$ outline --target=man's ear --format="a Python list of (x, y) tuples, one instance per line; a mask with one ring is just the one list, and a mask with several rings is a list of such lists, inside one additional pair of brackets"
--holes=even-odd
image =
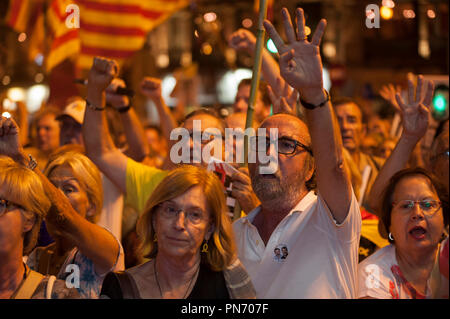
[(22, 217), (23, 223), (22, 232), (25, 233), (29, 232), (32, 229), (36, 222), (36, 215), (33, 213), (26, 211), (23, 214), (22, 212)]

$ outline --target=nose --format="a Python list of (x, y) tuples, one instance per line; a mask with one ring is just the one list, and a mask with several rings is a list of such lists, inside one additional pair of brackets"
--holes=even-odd
[(183, 211), (179, 211), (177, 215), (174, 220), (174, 225), (177, 230), (183, 230), (185, 227), (185, 215)]
[(235, 112), (244, 112), (246, 111), (248, 106), (246, 102), (242, 99), (240, 99), (236, 101), (235, 106)]
[(424, 219), (424, 214), (421, 207), (420, 208), (419, 203), (415, 203), (413, 209), (412, 207), (411, 218), (414, 220), (419, 220)]

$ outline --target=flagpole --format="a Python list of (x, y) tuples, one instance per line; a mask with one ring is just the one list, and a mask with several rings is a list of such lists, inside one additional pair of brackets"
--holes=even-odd
[[(253, 127), (253, 121), (254, 105), (256, 100), (256, 96), (258, 91), (260, 74), (263, 48), (265, 34), (265, 30), (263, 26), (263, 22), (266, 17), (267, 11), (267, 0), (260, 0), (259, 7), (259, 12), (256, 47), (253, 67), (252, 76), (250, 95), (247, 112), (246, 120), (245, 129)], [(245, 162), (241, 164), (241, 167), (247, 166), (248, 162), (248, 148), (249, 142), (247, 133), (244, 136), (244, 154)], [(233, 220), (239, 219), (241, 213), (241, 209), (239, 204), (236, 200), (235, 206)]]

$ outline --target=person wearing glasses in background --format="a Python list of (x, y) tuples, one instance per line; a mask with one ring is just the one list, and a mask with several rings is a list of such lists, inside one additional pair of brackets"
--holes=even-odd
[[(262, 204), (247, 215), (234, 222), (233, 226), (240, 259), (249, 273), (256, 290), (257, 298), (302, 298), (306, 299), (321, 298), (352, 298), (356, 297), (357, 283), (358, 246), (361, 228), (361, 214), (342, 155), (343, 149), (342, 142), (328, 92), (323, 88), (322, 69), (319, 46), (326, 24), (325, 20), (321, 19), (310, 43), (305, 35), (305, 22), (302, 8), (296, 10), (298, 35), (293, 27), (288, 11), (283, 8), (283, 22), (288, 40), (286, 45), (271, 23), (265, 20), (264, 25), (280, 54), (280, 69), (282, 78), (300, 94), (306, 122), (291, 114), (276, 114), (265, 119), (260, 125), (268, 132), (272, 129), (278, 129), (278, 168), (273, 174), (264, 174), (260, 169), (263, 165), (257, 158), (256, 163), (249, 163), (249, 172), (253, 189)], [(281, 245), (290, 252), (281, 264), (274, 259), (274, 249)], [(258, 136), (257, 147), (264, 144), (261, 138), (269, 145), (269, 133), (265, 136)], [(317, 192), (312, 191), (314, 171), (317, 178)]]
[[(112, 299), (140, 298), (145, 299), (220, 299), (255, 298), (255, 292), (249, 276), (237, 257), (231, 224), (226, 212), (226, 205), (221, 183), (215, 174), (200, 167), (185, 165), (171, 171), (156, 188), (147, 202), (144, 212), (137, 224), (137, 230), (141, 243), (141, 254), (150, 260), (142, 264), (126, 270), (121, 276), (111, 272), (104, 280), (101, 294)], [(123, 277), (129, 284), (125, 286)]]
[[(373, 185), (370, 195), (370, 204), (382, 221), (380, 231), (381, 235), (387, 237), (391, 244), (382, 248), (359, 264), (358, 269), (358, 298), (398, 299), (448, 298), (448, 234), (444, 231), (448, 223), (448, 190), (440, 178), (420, 167), (405, 169), (410, 155), (419, 141), (424, 137), (428, 128), (430, 111), (426, 101), (431, 99), (433, 84), (426, 81), (419, 75), (416, 88), (412, 81), (408, 80), (408, 98), (405, 102), (398, 92), (396, 97), (402, 116), (402, 134), (396, 146), (380, 171)], [(446, 243), (440, 244), (447, 236)], [(424, 97), (424, 87), (428, 86)]]

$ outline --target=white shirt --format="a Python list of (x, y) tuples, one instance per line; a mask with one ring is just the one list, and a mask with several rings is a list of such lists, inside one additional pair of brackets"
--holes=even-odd
[[(246, 268), (251, 278), (257, 293), (257, 298), (301, 298), (305, 299), (320, 298), (355, 298), (357, 285), (358, 246), (361, 229), (361, 216), (356, 197), (352, 194), (352, 200), (347, 217), (342, 224), (337, 224), (323, 199), (311, 191), (303, 198), (279, 224), (273, 232), (266, 247), (256, 228), (252, 223), (255, 217), (260, 211), (261, 207), (256, 208), (247, 216), (239, 219), (233, 223), (239, 258)], [(287, 248), (288, 254), (284, 260), (274, 253), (275, 248), (279, 248), (282, 255), (283, 247)]]
[[(427, 289), (426, 296), (417, 293), (413, 287), (413, 291), (408, 289), (408, 283), (401, 272), (396, 257), (395, 246), (389, 245), (379, 250), (361, 262), (358, 267), (358, 298), (369, 297), (380, 299), (410, 299), (431, 298), (431, 290)], [(427, 284), (428, 289), (431, 285), (430, 279)]]

